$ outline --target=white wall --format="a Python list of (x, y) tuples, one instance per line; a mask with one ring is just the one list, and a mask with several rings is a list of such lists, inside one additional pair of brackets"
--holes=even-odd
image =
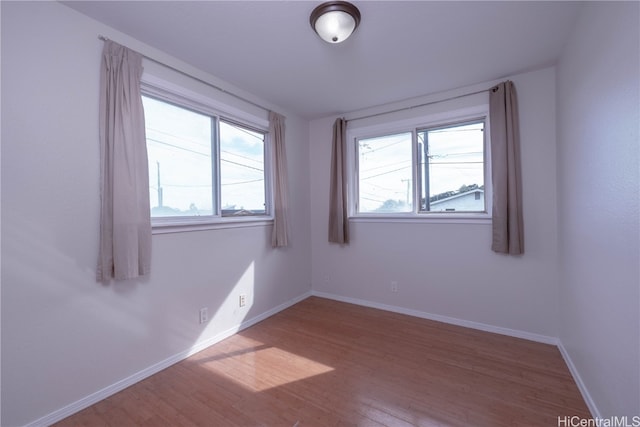
[[(100, 55), (102, 46), (97, 34), (102, 34), (197, 75), (198, 71), (55, 2), (2, 2), (2, 426), (14, 426), (32, 422), (200, 344), (205, 343), (245, 321), (257, 318), (310, 291), (310, 240), (308, 180), (308, 123), (273, 106), (287, 116), (286, 133), (291, 189), (291, 247), (272, 251), (268, 226), (158, 235), (153, 236), (153, 270), (149, 279), (104, 285), (95, 282), (98, 241), (99, 199), (98, 100)], [(211, 319), (207, 327), (198, 324), (198, 309), (208, 305)], [(248, 293), (248, 309), (237, 309), (239, 292)], [(199, 76), (235, 90), (202, 72)]]
[[(557, 264), (555, 167), (555, 68), (548, 68), (511, 77), (518, 91), (521, 121), (522, 166), (524, 191), (525, 255), (521, 257), (498, 255), (491, 251), (491, 222), (480, 224), (362, 222), (351, 221), (352, 241), (347, 247), (327, 243), (329, 171), (333, 117), (312, 121), (310, 125), (312, 249), (312, 278), (314, 291), (409, 310), (550, 337), (557, 337)], [(443, 94), (437, 98), (489, 88), (492, 82)], [(398, 281), (399, 292), (393, 294), (390, 289), (390, 281)], [(407, 105), (416, 105), (436, 97), (408, 101)], [(368, 112), (358, 112), (346, 116), (357, 117)], [(415, 109), (406, 113), (414, 116)]]
[(639, 64), (640, 38), (640, 6), (638, 2), (587, 3), (558, 66), (558, 183), (560, 282), (560, 339), (592, 399), (592, 404), (602, 417), (640, 415), (640, 319), (639, 184), (640, 68)]
[[(521, 257), (501, 256), (490, 251), (490, 224), (461, 224), (353, 222), (351, 246), (341, 247), (327, 244), (329, 162), (333, 117), (307, 122), (287, 112), (287, 144), (291, 187), (292, 245), (286, 250), (269, 249), (269, 226), (153, 236), (153, 272), (148, 280), (101, 285), (94, 282), (98, 232), (98, 76), (102, 34), (268, 106), (270, 105), (55, 2), (2, 3), (2, 162), (1, 166), (2, 204), (2, 425), (19, 425), (35, 421), (186, 351), (207, 343), (245, 321), (264, 315), (313, 289), (318, 292), (547, 337), (559, 337), (602, 416), (640, 413), (639, 363), (638, 134), (638, 3), (588, 4), (557, 70), (553, 67), (513, 76), (520, 100), (526, 254)], [(435, 96), (394, 104), (392, 108), (488, 87), (490, 82)], [(208, 305), (212, 319), (206, 328), (197, 324), (197, 309)], [(239, 292), (249, 293), (249, 310), (242, 311), (236, 307)], [(258, 115), (257, 111), (218, 93), (220, 100)], [(399, 293), (390, 293), (390, 281), (399, 282)], [(556, 144), (556, 97), (558, 108), (558, 148)]]

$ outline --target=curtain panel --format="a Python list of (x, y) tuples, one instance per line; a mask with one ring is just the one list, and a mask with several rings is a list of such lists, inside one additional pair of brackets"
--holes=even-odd
[(493, 193), (492, 218), (492, 248), (493, 252), (515, 255), (524, 254), (524, 232), (522, 206), (522, 192), (520, 162), (519, 124), (516, 91), (513, 82), (507, 80), (492, 88), (489, 92), (490, 103), (489, 108), (490, 122)]
[(144, 115), (141, 97), (140, 80), (142, 73), (142, 55), (107, 39), (103, 48), (100, 79), (100, 93), (99, 122), (101, 165), (101, 193), (100, 238), (97, 280), (103, 282), (113, 279), (124, 280), (146, 275), (150, 272), (151, 250), (151, 231), (148, 164), (146, 146)]
[(270, 110), (269, 115), (269, 133), (272, 140), (272, 145), (274, 172), (274, 221), (272, 233), (272, 247), (288, 247), (288, 181), (287, 164), (285, 148), (285, 117)]
[(349, 244), (349, 234), (347, 204), (347, 185), (346, 162), (346, 127), (347, 123), (345, 119), (339, 118), (335, 121), (333, 128), (333, 133), (331, 163), (330, 201), (328, 241), (333, 243), (344, 244)]

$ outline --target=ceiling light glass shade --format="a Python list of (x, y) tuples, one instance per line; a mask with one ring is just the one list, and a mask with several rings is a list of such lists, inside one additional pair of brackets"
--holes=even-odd
[(347, 39), (359, 25), (360, 19), (360, 13), (358, 9), (350, 3), (343, 1), (333, 1), (324, 3), (315, 8), (310, 17), (310, 23), (315, 32), (325, 41), (331, 43), (339, 43)]

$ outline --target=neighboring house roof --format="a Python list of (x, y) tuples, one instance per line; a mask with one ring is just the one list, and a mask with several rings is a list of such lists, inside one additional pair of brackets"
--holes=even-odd
[(484, 189), (474, 189), (469, 191), (461, 193), (445, 198), (430, 202), (431, 206), (435, 205), (455, 199), (470, 195), (476, 193), (484, 193)]

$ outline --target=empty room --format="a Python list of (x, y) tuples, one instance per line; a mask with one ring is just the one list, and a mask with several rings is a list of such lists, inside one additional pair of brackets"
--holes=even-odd
[(640, 2), (529, 1), (1, 1), (1, 35), (1, 217), (1, 426), (640, 426)]

